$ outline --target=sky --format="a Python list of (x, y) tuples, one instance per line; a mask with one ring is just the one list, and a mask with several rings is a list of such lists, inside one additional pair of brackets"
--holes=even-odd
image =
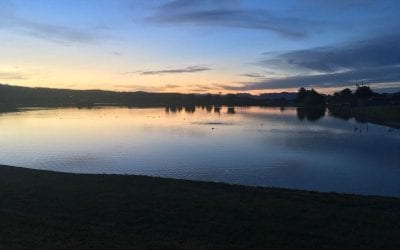
[(124, 91), (137, 91), (197, 93), (238, 93), (247, 92), (255, 94), (269, 92), (296, 91), (299, 87), (314, 88), (321, 92), (328, 93), (363, 82), (380, 92), (391, 92), (400, 91), (400, 1), (394, 0), (241, 0), (56, 0), (0, 0), (0, 83), (24, 86), (81, 89), (98, 89)]

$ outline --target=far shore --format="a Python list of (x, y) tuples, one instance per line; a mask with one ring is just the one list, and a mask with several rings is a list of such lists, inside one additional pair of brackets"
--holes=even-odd
[(347, 119), (354, 117), (357, 121), (364, 122), (368, 122), (372, 123), (391, 127), (396, 128), (400, 128), (400, 105), (394, 105), (392, 106), (382, 106), (360, 107), (356, 107), (352, 108), (348, 107), (334, 107), (330, 108), (330, 112), (335, 116), (342, 118)]
[[(363, 107), (350, 108), (348, 107), (331, 107), (327, 108), (331, 115), (340, 118), (347, 119), (354, 118), (360, 122), (367, 122), (379, 125), (395, 128), (400, 128), (400, 106), (396, 105), (397, 106), (385, 106)], [(33, 109), (41, 109), (64, 108), (69, 108), (86, 109), (108, 107), (133, 108), (166, 108), (166, 106), (159, 105), (153, 106), (128, 106), (116, 103), (100, 104), (94, 104), (90, 106), (64, 105), (21, 106), (0, 106), (0, 114), (5, 113), (25, 111)], [(296, 105), (275, 106), (273, 105), (249, 105), (243, 107), (249, 107), (253, 106), (275, 108), (293, 108), (304, 109), (309, 112), (315, 110), (325, 109), (325, 107), (306, 108), (302, 106)], [(183, 104), (181, 107), (185, 107)]]
[(332, 193), (324, 193), (285, 189), (248, 187), (244, 186), (128, 175), (101, 175), (60, 173), (4, 166), (0, 166), (0, 216), (2, 223), (0, 230), (0, 249), (7, 249), (400, 249), (400, 199), (387, 197), (353, 195)]

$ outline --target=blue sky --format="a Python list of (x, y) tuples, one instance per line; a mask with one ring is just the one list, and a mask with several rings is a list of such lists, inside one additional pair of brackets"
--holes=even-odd
[(299, 0), (273, 1), (205, 0), (145, 1), (123, 0), (1, 0), (0, 5), (0, 37), (2, 44), (0, 51), (0, 82), (18, 85), (84, 89), (95, 88), (127, 91), (134, 90), (165, 92), (248, 92), (255, 93), (294, 90), (302, 86), (329, 92), (363, 81), (382, 91), (400, 91), (400, 1), (346, 0)]

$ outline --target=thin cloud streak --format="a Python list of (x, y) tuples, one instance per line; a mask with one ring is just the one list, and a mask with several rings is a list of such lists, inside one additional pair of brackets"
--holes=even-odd
[(204, 66), (196, 65), (198, 66), (190, 66), (183, 68), (169, 69), (157, 70), (143, 71), (139, 71), (140, 74), (145, 75), (154, 75), (173, 74), (191, 73), (207, 71), (211, 70), (211, 68)]
[(3, 80), (22, 80), (26, 79), (26, 76), (24, 74), (16, 72), (0, 72), (0, 79)]
[(265, 78), (266, 76), (262, 74), (256, 73), (244, 73), (246, 74), (241, 74), (241, 76), (244, 76), (252, 78)]

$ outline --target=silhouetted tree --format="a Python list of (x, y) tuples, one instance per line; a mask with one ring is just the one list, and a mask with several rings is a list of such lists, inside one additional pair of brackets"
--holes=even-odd
[(335, 92), (332, 97), (331, 97), (329, 102), (333, 104), (338, 104), (342, 105), (344, 104), (354, 106), (356, 105), (356, 97), (349, 88), (346, 88), (341, 91)]
[(300, 103), (304, 101), (306, 97), (307, 93), (307, 90), (303, 87), (301, 87), (298, 91), (298, 95), (297, 99), (299, 103), (300, 101)]
[(373, 97), (375, 93), (373, 92), (369, 86), (362, 85), (358, 85), (357, 83), (357, 88), (355, 92), (356, 97), (362, 99), (367, 99)]
[(300, 88), (298, 92), (298, 99), (297, 99), (299, 104), (305, 107), (318, 107), (325, 106), (326, 102), (325, 96), (320, 94), (316, 91), (313, 89), (309, 90), (303, 89), (305, 88)]

